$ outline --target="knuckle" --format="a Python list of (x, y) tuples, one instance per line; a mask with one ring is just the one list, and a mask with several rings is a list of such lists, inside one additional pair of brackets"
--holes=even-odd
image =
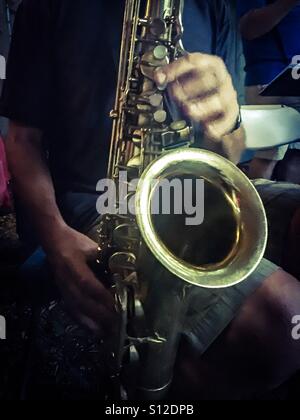
[(188, 53), (186, 57), (187, 57), (188, 62), (194, 66), (198, 67), (201, 66), (203, 59), (203, 54), (196, 52), (194, 53)]
[(216, 66), (220, 69), (227, 72), (227, 69), (224, 61), (221, 57), (217, 56), (214, 56), (214, 62), (215, 66)]
[(74, 256), (74, 254), (68, 250), (66, 250), (62, 252), (57, 260), (58, 265), (59, 265), (64, 268), (67, 269), (73, 270), (75, 263), (74, 265), (74, 261), (77, 259)]
[(191, 64), (193, 64), (195, 53), (187, 53), (185, 56), (186, 61), (190, 63)]
[(216, 78), (211, 74), (207, 74), (204, 79), (203, 82), (203, 83), (208, 91), (216, 90), (217, 88)]
[(89, 284), (90, 283), (88, 278), (85, 276), (80, 275), (80, 273), (78, 273), (77, 276), (77, 285), (78, 285), (80, 289), (85, 290)]
[(219, 123), (215, 122), (210, 124), (207, 126), (207, 133), (211, 139), (216, 141), (221, 139), (223, 135), (224, 129), (223, 125)]
[(231, 100), (237, 100), (238, 97), (237, 92), (233, 84), (233, 82), (232, 78), (230, 74), (227, 74), (227, 77), (224, 84), (224, 88), (226, 91), (226, 95), (228, 98), (229, 96)]
[(221, 97), (218, 95), (214, 95), (207, 105), (207, 109), (208, 109), (210, 113), (215, 114), (222, 114), (226, 111), (224, 111), (224, 106), (222, 102)]

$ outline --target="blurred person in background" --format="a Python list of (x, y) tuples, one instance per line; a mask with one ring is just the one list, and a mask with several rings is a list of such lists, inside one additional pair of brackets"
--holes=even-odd
[[(292, 107), (300, 111), (300, 97), (264, 97), (259, 95), (263, 86), (268, 84), (291, 63), (294, 56), (300, 53), (299, 39), (300, 25), (300, 2), (296, 0), (238, 0), (238, 12), (240, 16), (240, 29), (243, 40), (246, 63), (246, 104), (251, 105), (262, 105), (281, 104)], [(250, 165), (250, 178), (272, 179), (276, 165), (284, 158), (289, 146), (279, 147), (257, 152)], [(300, 143), (295, 143), (289, 147), (295, 149), (300, 149)], [(299, 182), (294, 179), (285, 179), (288, 181)]]
[[(6, 59), (8, 54), (9, 47), (12, 30), (13, 20), (14, 22), (14, 17), (18, 7), (22, 0), (0, 0), (0, 55)], [(7, 128), (7, 124), (5, 119), (0, 117), (0, 135), (5, 133)], [(0, 97), (2, 91), (3, 81), (0, 76)]]

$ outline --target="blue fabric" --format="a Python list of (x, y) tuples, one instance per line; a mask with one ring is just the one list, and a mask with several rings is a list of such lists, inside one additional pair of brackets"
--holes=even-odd
[[(96, 0), (75, 0), (71, 2), (67, 0), (23, 0), (17, 16), (4, 93), (1, 102), (1, 112), (9, 118), (43, 130), (45, 145), (49, 153), (49, 163), (56, 190), (58, 204), (66, 222), (75, 229), (85, 232), (98, 216), (96, 209), (97, 194), (95, 190), (97, 182), (105, 176), (111, 129), (111, 120), (108, 112), (113, 108), (124, 2), (111, 2)], [(236, 33), (232, 29), (228, 4), (223, 0), (186, 0), (183, 19), (185, 29), (184, 36), (184, 46), (188, 52), (200, 52), (219, 55), (223, 58), (236, 84), (237, 74), (235, 64)], [(42, 265), (43, 255), (39, 250), (23, 269), (40, 273), (37, 269), (39, 260)], [(31, 230), (27, 229), (26, 235), (32, 237)]]
[[(105, 176), (111, 131), (111, 120), (108, 112), (113, 108), (124, 2), (111, 2), (96, 0), (71, 2), (66, 0), (23, 0), (18, 13), (8, 68), (8, 77), (5, 84), (5, 90), (1, 103), (1, 110), (7, 117), (31, 126), (43, 128), (45, 144), (49, 150), (49, 164), (55, 185), (59, 206), (67, 223), (80, 230), (93, 223), (97, 216), (95, 208), (97, 196), (95, 191), (97, 182)], [(184, 27), (184, 45), (187, 51), (215, 54), (223, 58), (233, 78), (234, 84), (238, 85), (235, 64), (236, 32), (232, 30), (229, 5), (223, 0), (186, 0), (183, 19)]]
[[(106, 175), (107, 162), (112, 124), (109, 114), (114, 102), (118, 61), (124, 2), (117, 1), (83, 0), (23, 0), (17, 15), (4, 90), (0, 106), (0, 113), (9, 118), (43, 130), (45, 145), (48, 152), (50, 169), (56, 190), (59, 194), (71, 191), (80, 192), (94, 192), (98, 181)], [(185, 0), (184, 21), (185, 26), (184, 41), (187, 51), (198, 51), (222, 56), (234, 77), (234, 43), (230, 37), (230, 11), (225, 0)]]
[[(268, 84), (284, 69), (294, 56), (300, 54), (299, 36), (300, 30), (300, 5), (296, 5), (292, 11), (284, 18), (274, 30), (257, 39), (251, 41), (243, 40), (244, 46), (244, 50), (246, 61), (246, 85), (248, 86)], [(268, 1), (264, 0), (238, 0), (238, 11), (240, 18), (251, 10), (261, 8), (268, 5)]]
[(33, 254), (25, 263), (22, 267), (20, 271), (20, 279), (25, 287), (29, 295), (32, 302), (37, 305), (41, 305), (45, 303), (48, 303), (58, 298), (59, 294), (58, 290), (55, 285), (53, 278), (46, 259), (46, 256), (42, 248), (38, 248)]

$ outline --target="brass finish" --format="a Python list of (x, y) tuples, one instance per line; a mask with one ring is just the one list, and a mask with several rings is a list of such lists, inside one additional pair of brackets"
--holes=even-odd
[[(130, 397), (140, 395), (145, 399), (159, 399), (164, 397), (172, 380), (172, 375), (179, 338), (193, 285), (208, 288), (230, 287), (246, 279), (256, 268), (264, 254), (267, 237), (267, 226), (264, 208), (258, 195), (251, 183), (238, 168), (225, 159), (213, 153), (195, 148), (192, 125), (185, 121), (173, 121), (163, 99), (163, 92), (158, 89), (152, 77), (156, 69), (179, 58), (184, 52), (181, 41), (183, 31), (182, 22), (183, 0), (146, 0), (146, 10), (142, 9), (140, 0), (126, 0), (115, 107), (111, 114), (113, 121), (113, 128), (108, 173), (108, 177), (118, 184), (120, 171), (127, 171), (129, 184), (135, 177), (140, 179), (136, 191), (135, 203), (136, 215), (103, 215), (100, 227), (100, 240), (99, 247), (108, 260), (108, 270), (114, 284), (117, 311), (120, 315), (119, 335), (112, 342), (112, 378), (118, 380), (123, 369), (124, 355), (129, 359), (130, 372), (122, 383), (124, 389), (120, 394)], [(152, 215), (150, 210), (159, 179), (203, 179), (205, 183), (205, 216), (204, 223), (196, 227), (185, 226), (182, 215)], [(136, 382), (126, 381), (127, 377), (136, 377)]]

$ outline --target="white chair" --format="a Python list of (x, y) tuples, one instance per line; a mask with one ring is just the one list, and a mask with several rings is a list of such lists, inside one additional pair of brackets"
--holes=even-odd
[(296, 109), (281, 105), (261, 105), (257, 106), (242, 106), (241, 112), (243, 123), (246, 133), (246, 146), (248, 150), (262, 150), (277, 147), (299, 141), (300, 137), (300, 114)]

